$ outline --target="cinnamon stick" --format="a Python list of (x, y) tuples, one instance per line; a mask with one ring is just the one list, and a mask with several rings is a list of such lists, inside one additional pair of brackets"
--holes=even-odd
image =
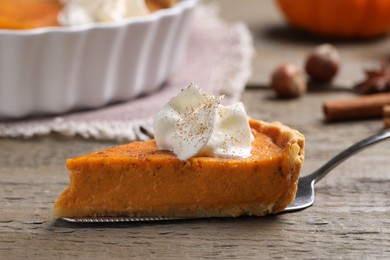
[(383, 118), (383, 107), (390, 104), (390, 93), (379, 93), (381, 94), (376, 94), (361, 96), (352, 99), (336, 100), (330, 100), (325, 102), (323, 108), (325, 116), (327, 121), (333, 121), (354, 120), (358, 119), (379, 118)]
[(390, 129), (390, 105), (386, 105), (383, 109), (384, 126), (385, 129)]

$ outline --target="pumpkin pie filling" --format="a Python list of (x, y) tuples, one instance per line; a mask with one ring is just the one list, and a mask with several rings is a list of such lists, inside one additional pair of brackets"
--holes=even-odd
[(9, 29), (27, 29), (50, 26), (59, 26), (57, 19), (57, 17), (62, 8), (62, 6), (60, 2), (56, 0), (2, 0), (0, 6), (0, 28)]
[(196, 156), (184, 161), (179, 160), (176, 155), (169, 151), (159, 150), (155, 141), (135, 142), (103, 150), (68, 160), (66, 165), (70, 171), (70, 184), (57, 200), (54, 206), (54, 216), (61, 217), (113, 216), (170, 217), (216, 217), (250, 215), (260, 216), (281, 211), (294, 200), (300, 171), (304, 155), (304, 137), (299, 132), (279, 123), (269, 123), (261, 121), (249, 120), (250, 127), (254, 137), (250, 158), (229, 158)]
[[(60, 14), (64, 9), (64, 7), (68, 1), (60, 0), (1, 0), (0, 7), (0, 29), (29, 29), (53, 26), (63, 26), (58, 19)], [(145, 0), (145, 6), (151, 13), (162, 9), (169, 8), (175, 5), (176, 0)], [(92, 2), (97, 0), (91, 0)]]

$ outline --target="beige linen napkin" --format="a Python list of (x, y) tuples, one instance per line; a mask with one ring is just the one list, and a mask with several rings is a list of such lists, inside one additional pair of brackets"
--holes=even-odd
[(191, 82), (195, 83), (206, 92), (216, 96), (225, 95), (224, 103), (228, 104), (239, 100), (246, 83), (250, 75), (251, 65), (251, 58), (253, 54), (253, 45), (250, 33), (245, 25), (239, 22), (230, 24), (222, 20), (218, 15), (218, 9), (214, 6), (199, 5), (196, 12), (191, 30), (188, 50), (179, 70), (167, 80), (165, 84), (156, 92), (125, 102), (109, 105), (96, 110), (81, 111), (53, 117), (37, 118), (9, 121), (0, 121), (0, 137), (23, 137), (27, 138), (39, 135), (44, 135), (54, 132), (70, 136), (79, 135), (88, 138), (125, 141), (141, 140), (149, 138), (142, 129), (152, 129), (153, 119), (160, 109), (168, 100)]

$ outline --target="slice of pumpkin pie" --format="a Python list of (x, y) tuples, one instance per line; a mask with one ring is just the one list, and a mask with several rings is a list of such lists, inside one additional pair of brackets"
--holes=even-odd
[(154, 217), (219, 217), (249, 215), (259, 216), (281, 211), (294, 200), (299, 176), (304, 156), (304, 137), (299, 132), (279, 123), (269, 123), (247, 118), (242, 104), (225, 107), (220, 104), (220, 99), (204, 94), (195, 85), (191, 85), (170, 101), (162, 110), (157, 118), (155, 127), (156, 139), (143, 142), (134, 142), (103, 150), (68, 160), (66, 165), (70, 171), (70, 184), (54, 204), (54, 215), (58, 217), (123, 216)]

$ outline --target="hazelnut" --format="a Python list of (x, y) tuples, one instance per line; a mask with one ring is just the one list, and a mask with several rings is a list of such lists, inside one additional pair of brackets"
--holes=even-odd
[(272, 87), (279, 97), (284, 98), (293, 98), (298, 97), (306, 93), (307, 87), (306, 79), (302, 71), (294, 65), (290, 64), (283, 64), (276, 68), (272, 75), (272, 80), (271, 85)]
[(338, 52), (336, 48), (330, 44), (322, 44), (314, 49), (312, 52), (310, 52), (307, 58), (305, 66), (305, 70), (312, 80), (322, 82), (327, 82), (331, 81), (338, 71), (340, 66), (340, 57)]

